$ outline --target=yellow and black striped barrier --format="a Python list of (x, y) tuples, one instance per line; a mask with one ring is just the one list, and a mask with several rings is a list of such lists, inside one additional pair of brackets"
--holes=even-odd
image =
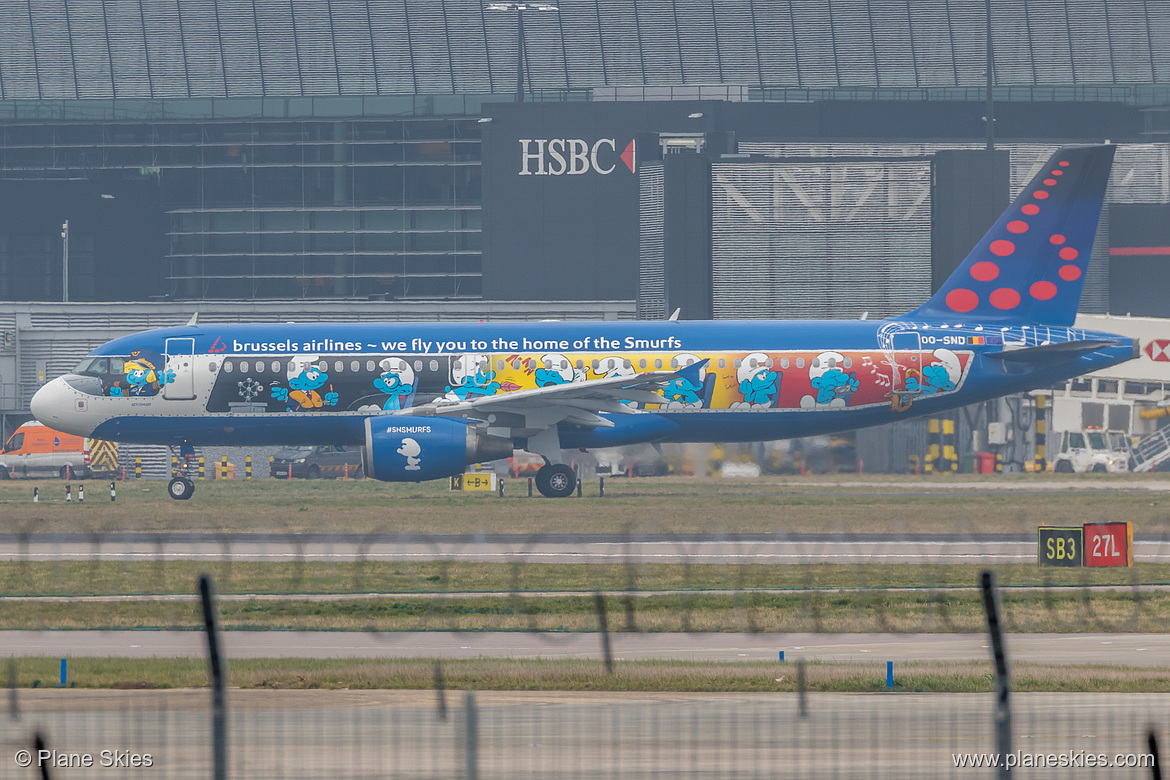
[(1046, 396), (1041, 395), (1036, 397), (1035, 424), (1035, 471), (1041, 473), (1046, 470), (1046, 437), (1047, 427), (1046, 412), (1047, 400)]
[(252, 456), (248, 455), (245, 458), (245, 480), (252, 480)]

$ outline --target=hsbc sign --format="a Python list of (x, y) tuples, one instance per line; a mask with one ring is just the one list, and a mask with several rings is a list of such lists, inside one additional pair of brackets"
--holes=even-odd
[(607, 175), (615, 170), (619, 161), (632, 172), (636, 172), (635, 142), (632, 138), (619, 155), (615, 138), (602, 138), (591, 143), (581, 139), (518, 139), (521, 146), (521, 166), (518, 175), (582, 175), (590, 172)]

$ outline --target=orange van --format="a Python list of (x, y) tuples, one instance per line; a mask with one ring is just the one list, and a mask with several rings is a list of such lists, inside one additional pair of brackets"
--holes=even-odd
[(56, 431), (38, 422), (28, 422), (20, 426), (6, 442), (0, 454), (0, 479), (27, 477), (72, 477), (83, 478), (89, 475), (84, 449), (84, 438)]

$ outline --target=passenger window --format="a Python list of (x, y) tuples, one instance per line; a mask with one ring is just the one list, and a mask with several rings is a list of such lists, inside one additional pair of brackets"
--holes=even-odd
[(455, 360), (452, 364), (452, 369), (456, 371), (462, 370), (462, 360)]
[(741, 367), (742, 363), (742, 359), (740, 358), (736, 358), (733, 362), (733, 366), (737, 369)]
[(657, 369), (661, 369), (663, 364), (661, 359), (655, 359), (655, 368)]
[(521, 370), (521, 361), (518, 359), (514, 359), (512, 365), (513, 370)]
[(416, 360), (414, 363), (414, 369), (416, 373), (423, 371), (423, 362), (420, 360)]
[(726, 360), (723, 358), (719, 358), (718, 361), (718, 367), (722, 369), (722, 368), (726, 368)]
[(439, 371), (439, 364), (437, 360), (432, 359), (429, 363), (429, 367), (430, 371), (435, 372)]
[(597, 372), (599, 365), (600, 364), (598, 359), (593, 359), (592, 362), (592, 368), (594, 372)]
[(625, 368), (632, 368), (632, 361), (627, 358), (623, 360), (623, 364)]
[(505, 362), (502, 358), (497, 360), (496, 369), (497, 371), (501, 371), (505, 369)]
[(274, 373), (278, 373), (280, 370), (280, 362), (275, 360), (271, 362), (271, 371)]
[(343, 360), (336, 360), (334, 366), (334, 368), (337, 373), (343, 372), (344, 368)]
[(774, 362), (772, 358), (768, 358), (765, 363), (766, 368), (768, 369), (772, 369), (774, 364)]
[(366, 364), (366, 369), (369, 373), (375, 371), (375, 364), (373, 360), (368, 360)]
[(813, 368), (817, 368), (820, 366), (820, 362), (819, 358), (815, 358), (812, 360), (811, 367)]
[(326, 360), (323, 359), (318, 362), (317, 366), (320, 371), (325, 372), (328, 370), (328, 364)]
[(584, 364), (582, 359), (578, 359), (576, 362), (576, 368), (579, 369), (583, 369), (584, 365)]
[(789, 369), (789, 359), (786, 357), (781, 358), (780, 365), (782, 369)]
[(797, 358), (796, 363), (796, 367), (799, 369), (803, 369), (805, 366), (805, 362), (804, 358)]
[(263, 373), (265, 369), (265, 363), (261, 360), (256, 360), (254, 367), (254, 372), (259, 373)]
[(240, 361), (240, 371), (246, 374), (249, 370), (249, 365), (248, 361)]
[(210, 372), (215, 373), (217, 369), (217, 362), (213, 361), (209, 363), (209, 368)]
[(847, 356), (844, 359), (843, 364), (846, 369), (852, 368), (852, 361), (851, 357)]
[(233, 364), (231, 360), (226, 360), (223, 364), (223, 371), (230, 374), (233, 370)]

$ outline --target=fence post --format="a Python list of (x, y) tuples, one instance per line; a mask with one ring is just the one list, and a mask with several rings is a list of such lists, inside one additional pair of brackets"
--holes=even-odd
[(140, 480), (142, 477), (142, 462), (141, 457), (135, 457), (134, 461), (135, 465), (134, 470), (136, 480)]
[(1007, 757), (1012, 751), (1010, 692), (1010, 678), (993, 572), (984, 571), (981, 576), (981, 586), (996, 674), (996, 709), (995, 713), (996, 749), (1001, 759), (996, 775), (1003, 780), (1007, 780), (1010, 776), (1007, 764)]
[(198, 468), (197, 477), (200, 481), (205, 479), (205, 459), (203, 455), (198, 458)]
[(595, 592), (594, 596), (595, 606), (599, 623), (603, 656), (607, 673), (613, 675), (613, 662), (609, 631), (608, 631), (605, 600), (601, 592)]
[(252, 480), (252, 455), (245, 455), (245, 480)]
[(110, 498), (111, 502), (116, 502), (116, 481), (111, 481), (110, 486)]
[(209, 667), (212, 691), (212, 734), (213, 776), (214, 780), (226, 780), (227, 775), (226, 738), (226, 729), (225, 672), (222, 661), (212, 582), (208, 575), (201, 575), (199, 579), (199, 587), (205, 631), (207, 639)]
[(477, 735), (477, 715), (474, 692), (467, 691), (464, 698), (465, 710), (465, 780), (477, 780), (478, 774)]
[(807, 717), (806, 681), (804, 660), (802, 658), (797, 660), (797, 674), (798, 702), (799, 716), (802, 718)]

